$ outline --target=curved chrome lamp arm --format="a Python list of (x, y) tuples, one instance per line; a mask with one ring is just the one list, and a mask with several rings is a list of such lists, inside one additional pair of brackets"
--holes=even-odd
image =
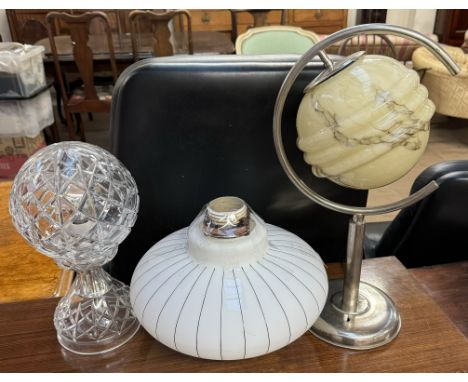
[(403, 27), (385, 24), (365, 24), (352, 27), (336, 32), (310, 48), (289, 71), (280, 89), (275, 105), (273, 123), (273, 134), (276, 153), (283, 169), (293, 184), (307, 197), (322, 206), (335, 211), (348, 214), (374, 215), (392, 212), (411, 205), (427, 196), (438, 188), (437, 182), (433, 181), (414, 194), (399, 201), (380, 206), (370, 207), (356, 207), (334, 202), (327, 199), (314, 191), (301, 180), (292, 167), (286, 155), (282, 141), (281, 122), (285, 101), (295, 81), (309, 61), (318, 54), (328, 68), (333, 68), (333, 63), (323, 50), (336, 42), (360, 34), (373, 34), (380, 33), (391, 34), (407, 38), (422, 45), (431, 51), (447, 68), (452, 75), (458, 74), (461, 70), (451, 57), (445, 52), (441, 46), (418, 32)]

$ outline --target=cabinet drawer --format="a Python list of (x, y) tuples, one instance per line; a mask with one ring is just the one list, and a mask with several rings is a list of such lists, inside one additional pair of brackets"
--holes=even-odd
[(317, 25), (326, 23), (346, 25), (346, 20), (347, 14), (346, 10), (336, 9), (311, 9), (309, 10), (294, 10), (290, 11), (290, 19), (294, 23), (303, 23), (309, 25)]
[(302, 29), (308, 30), (320, 35), (321, 34), (327, 34), (325, 35), (331, 34), (340, 30), (345, 26), (341, 25), (318, 25), (316, 26), (310, 26), (312, 27), (305, 26), (301, 26)]
[[(207, 30), (230, 31), (232, 26), (231, 13), (229, 10), (189, 10), (192, 18), (192, 29), (196, 31), (199, 30)], [(253, 26), (254, 22), (253, 16), (246, 12), (238, 12), (237, 17), (238, 29), (239, 33), (248, 29), (248, 28)], [(281, 10), (276, 10), (268, 13), (266, 21), (266, 25), (279, 25), (281, 21)], [(183, 18), (182, 20), (183, 24), (185, 25)]]
[[(266, 25), (279, 25), (281, 21), (281, 11), (279, 10), (273, 10), (275, 11), (271, 11), (267, 14), (266, 21)], [(252, 15), (247, 12), (241, 12), (237, 13), (237, 21), (239, 25), (248, 25), (253, 26), (254, 22), (254, 19)]]
[(193, 30), (231, 30), (231, 13), (227, 10), (190, 10), (192, 21), (192, 26)]
[[(318, 9), (288, 9), (285, 14), (285, 24), (301, 27), (307, 29), (312, 30), (318, 33), (331, 33), (345, 27), (347, 22), (347, 10), (339, 9), (326, 9), (322, 10)], [(232, 26), (231, 19), (231, 12), (228, 10), (196, 9), (190, 11), (192, 18), (192, 29), (195, 31), (218, 31), (227, 32), (231, 31)], [(254, 25), (254, 21), (253, 16), (246, 12), (237, 12), (237, 30), (239, 35)], [(281, 10), (274, 10), (267, 13), (266, 25), (279, 25), (281, 21)], [(176, 28), (185, 28), (185, 18), (181, 17), (175, 22)]]

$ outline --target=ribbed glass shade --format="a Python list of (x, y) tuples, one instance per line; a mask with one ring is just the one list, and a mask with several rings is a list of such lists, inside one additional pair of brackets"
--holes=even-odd
[[(153, 246), (145, 255), (135, 269), (130, 288), (130, 298), (135, 313), (144, 328), (156, 339), (172, 349), (196, 357), (221, 360), (250, 358), (271, 352), (289, 344), (307, 331), (315, 322), (324, 306), (328, 290), (328, 279), (321, 259), (308, 244), (295, 235), (281, 228), (265, 223), (254, 213), (249, 213), (248, 235), (246, 231), (242, 206), (226, 214), (233, 229), (224, 231), (226, 236), (222, 237), (223, 230), (216, 229), (216, 236), (207, 233), (205, 226), (213, 226), (213, 222), (207, 222), (210, 218), (210, 209), (201, 213), (190, 226), (168, 236)], [(215, 214), (215, 223), (222, 224), (219, 209)], [(230, 236), (237, 227), (239, 233), (237, 237)]]

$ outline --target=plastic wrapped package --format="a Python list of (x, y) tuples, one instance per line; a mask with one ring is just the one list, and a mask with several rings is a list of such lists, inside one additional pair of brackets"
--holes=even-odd
[(0, 137), (22, 137), (24, 136), (32, 138), (38, 135), (42, 129), (53, 124), (54, 120), (51, 97), (48, 85), (29, 98), (23, 99), (0, 99)]
[(0, 95), (2, 98), (11, 97), (27, 97), (31, 95), (46, 84), (45, 74), (43, 60), (44, 46), (25, 45), (18, 43), (9, 43), (0, 43)]

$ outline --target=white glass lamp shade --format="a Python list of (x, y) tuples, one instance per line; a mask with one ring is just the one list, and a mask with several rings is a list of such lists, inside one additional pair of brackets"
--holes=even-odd
[(428, 99), (427, 89), (421, 85), (417, 73), (393, 58), (374, 55), (363, 55), (353, 63), (333, 76), (307, 91), (300, 105), (297, 117), (298, 146), (304, 153), (304, 160), (312, 166), (312, 171), (316, 176), (325, 177), (341, 185), (358, 189), (372, 189), (387, 185), (405, 175), (416, 163), (424, 151), (429, 138), (429, 122), (435, 110), (434, 104)]
[(264, 223), (257, 215), (250, 213), (243, 201), (237, 198), (227, 197), (216, 199), (210, 203), (205, 211), (197, 217), (191, 225), (168, 236), (153, 246), (140, 261), (135, 270), (130, 287), (130, 298), (135, 314), (144, 328), (156, 339), (172, 349), (192, 356), (217, 360), (243, 359), (262, 355), (284, 347), (306, 332), (314, 323), (323, 309), (328, 291), (328, 279), (321, 259), (311, 247), (297, 236), (281, 228)]

